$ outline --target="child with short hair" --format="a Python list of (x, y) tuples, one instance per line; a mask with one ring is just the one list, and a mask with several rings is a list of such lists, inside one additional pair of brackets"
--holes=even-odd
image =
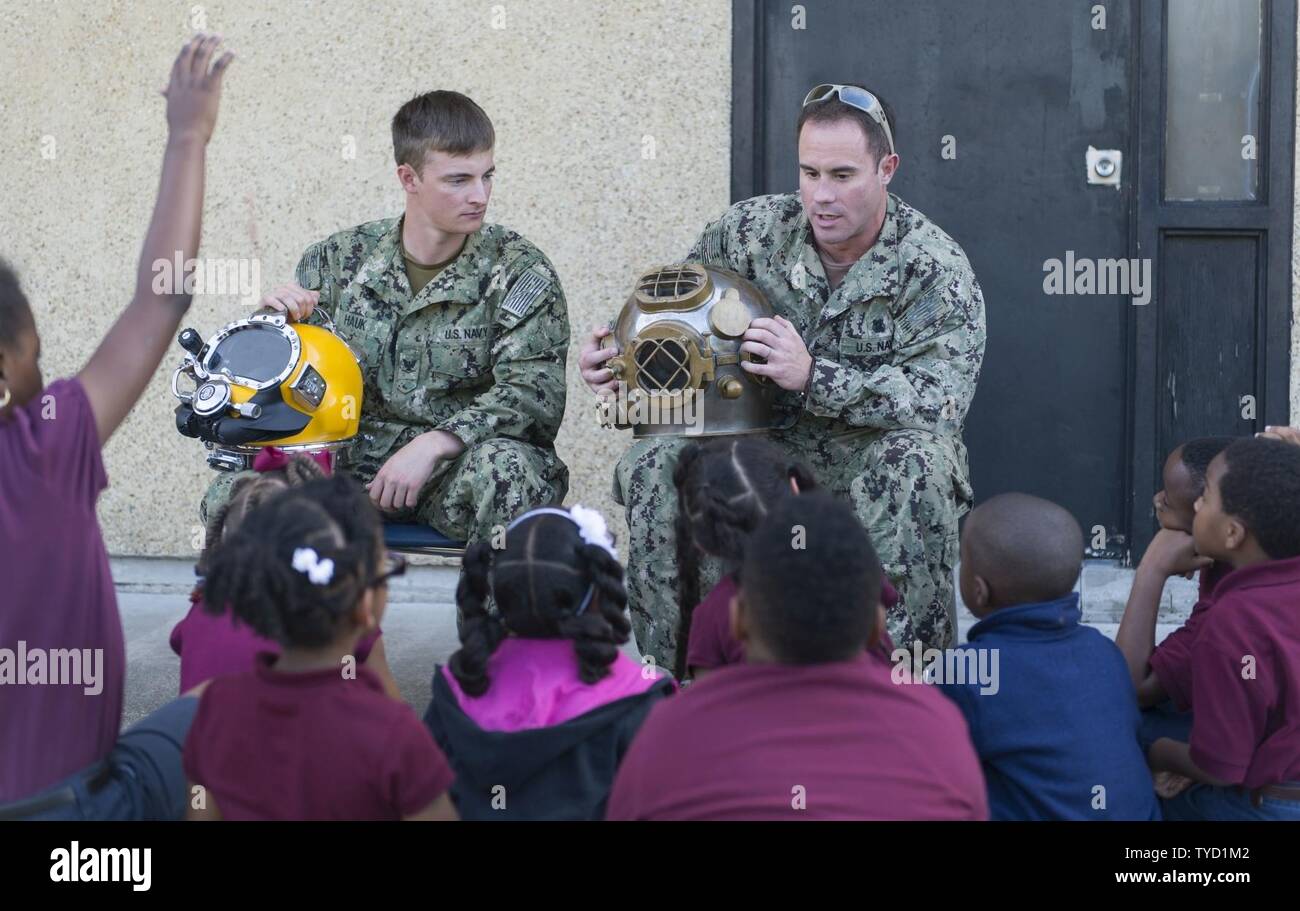
[[(616, 769), (651, 706), (674, 691), (673, 680), (635, 662), (620, 650), (630, 634), (622, 569), (601, 515), (577, 505), (568, 510), (546, 507), (525, 512), (507, 527), (503, 549), (496, 550), (488, 540), (474, 543), (466, 551), (456, 597), (464, 617), (460, 649), (432, 677), (433, 698), (424, 719), (457, 773), (452, 795), (463, 819), (600, 819)], [(489, 613), (484, 602), (491, 591), (500, 613)]]
[[(260, 453), (251, 473), (241, 475), (232, 485), (229, 498), (210, 517), (205, 530), (205, 546), (194, 569), (200, 578), (190, 596), (191, 610), (172, 630), (169, 643), (180, 659), (180, 690), (184, 692), (213, 677), (254, 670), (258, 654), (267, 652), (278, 655), (281, 647), (274, 640), (258, 634), (224, 605), (206, 603), (203, 596), (203, 578), (207, 575), (214, 550), (223, 541), (237, 534), (247, 515), (271, 497), (284, 491), (326, 477), (328, 473), (321, 459), (302, 454), (288, 455), (277, 450)], [(358, 643), (356, 657), (379, 677), (387, 693), (397, 700), (401, 697), (386, 660), (381, 631), (378, 627)]]
[[(729, 605), (736, 592), (736, 577), (749, 536), (781, 498), (817, 489), (812, 471), (801, 462), (791, 460), (780, 448), (760, 438), (749, 436), (687, 445), (680, 454), (673, 474), (679, 502), (675, 520), (680, 616), (675, 676), (680, 680), (702, 677), (710, 671), (744, 661), (744, 646), (730, 634)], [(701, 555), (722, 561), (724, 575), (702, 601), (699, 597)], [(887, 612), (898, 604), (898, 595), (886, 578), (882, 598)], [(885, 632), (881, 644), (887, 655), (894, 649)]]
[[(0, 818), (176, 818), (183, 813), (184, 787), (179, 747), (194, 711), (194, 698), (178, 699), (125, 733), (120, 732), (126, 664), (122, 625), (96, 511), (96, 500), (108, 484), (101, 451), (148, 386), (192, 301), (179, 276), (171, 289), (157, 285), (156, 262), (192, 261), (198, 256), (204, 193), (205, 151), (215, 127), (224, 74), (234, 55), (222, 52), (220, 36), (199, 34), (186, 43), (175, 59), (165, 92), (167, 139), (154, 208), (137, 265), (134, 295), (77, 376), (44, 385), (39, 362), (43, 347), (32, 310), (12, 269), (0, 262), (0, 581), (6, 594), (0, 616), (0, 649), (26, 648), (31, 655), (71, 649), (100, 658), (94, 680), (65, 681), (57, 685), (4, 686), (0, 728)], [(66, 268), (65, 253), (53, 243), (47, 269)]]
[[(1214, 588), (1232, 567), (1196, 554), (1192, 537), (1195, 504), (1204, 491), (1206, 471), (1213, 458), (1237, 440), (1232, 437), (1209, 437), (1192, 440), (1173, 449), (1163, 465), (1163, 488), (1154, 497), (1155, 513), (1160, 527), (1139, 562), (1115, 642), (1124, 655), (1141, 711), (1140, 741), (1144, 754), (1159, 735), (1187, 740), (1191, 725), (1191, 683), (1189, 673), (1192, 644), (1213, 601)], [(1167, 579), (1175, 575), (1189, 576), (1199, 569), (1199, 596), (1186, 622), (1157, 645), (1155, 639), (1160, 599)], [(1185, 784), (1162, 774), (1157, 776), (1157, 790), (1166, 796)]]
[(894, 667), (874, 647), (885, 626), (880, 597), (883, 572), (867, 534), (849, 505), (818, 492), (780, 499), (750, 538), (739, 573), (739, 589), (730, 606), (732, 632), (745, 646), (745, 662), (699, 679), (680, 696), (656, 706), (638, 735), (617, 775), (606, 816), (617, 820), (900, 819), (987, 819), (988, 811), (980, 766), (959, 711), (931, 687), (896, 684)]
[(1167, 736), (1156, 739), (1147, 753), (1153, 769), (1188, 777), (1196, 783), (1163, 804), (1166, 819), (1237, 819), (1300, 820), (1300, 520), (1300, 448), (1275, 439), (1249, 438), (1235, 442), (1212, 460), (1206, 475), (1205, 492), (1197, 502), (1193, 533), (1196, 553), (1229, 564), (1234, 569), (1216, 585), (1213, 608), (1206, 613), (1192, 648), (1189, 672), (1194, 713), (1188, 743)]
[[(1078, 595), (1073, 590), (1082, 568), (1083, 534), (1073, 516), (1059, 505), (1026, 494), (1012, 493), (995, 496), (970, 512), (961, 537), (960, 588), (965, 604), (978, 619), (950, 667), (963, 669), (964, 680), (940, 680), (941, 687), (965, 715), (987, 782), (989, 803), (993, 820), (1159, 820), (1152, 779), (1138, 742), (1139, 716), (1122, 654), (1101, 632), (1082, 624)], [(992, 667), (992, 680), (972, 680), (964, 669)]]
[(239, 535), (219, 543), (210, 556), (205, 594), (211, 603), (227, 605), (239, 619), (282, 646), (280, 655), (263, 654), (254, 671), (212, 679), (204, 692), (184, 749), (184, 766), (191, 785), (203, 788), (189, 810), (190, 819), (368, 820), (373, 819), (455, 819), (447, 792), (453, 776), (447, 762), (409, 706), (388, 697), (379, 678), (355, 657), (359, 640), (378, 627), (387, 601), (387, 580), (405, 570), (404, 561), (384, 557), (381, 521), (362, 486), (342, 475), (276, 493), (250, 512)]

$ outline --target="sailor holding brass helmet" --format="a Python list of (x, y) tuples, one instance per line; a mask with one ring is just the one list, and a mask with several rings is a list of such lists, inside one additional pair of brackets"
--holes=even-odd
[[(821, 85), (809, 92), (798, 119), (799, 193), (757, 197), (737, 203), (703, 231), (684, 263), (735, 274), (760, 292), (774, 315), (754, 317), (738, 330), (738, 371), (763, 383), (734, 386), (734, 377), (716, 378), (743, 397), (770, 383), (777, 417), (718, 432), (765, 432), (812, 466), (824, 486), (851, 500), (901, 598), (887, 620), (893, 641), (940, 648), (955, 644), (956, 622), (953, 572), (958, 556), (958, 520), (973, 501), (961, 428), (975, 391), (986, 337), (983, 296), (961, 246), (932, 222), (886, 189), (898, 166), (891, 115), (875, 95), (859, 86)], [(638, 645), (659, 663), (672, 668), (677, 626), (673, 470), (678, 454), (696, 428), (677, 435), (640, 433), (615, 468), (614, 495), (626, 508), (630, 531), (627, 586)], [(638, 351), (654, 352), (640, 359), (664, 372), (663, 344), (651, 349), (639, 335), (633, 351), (624, 351), (632, 337), (611, 327), (597, 327), (579, 356), (583, 379), (602, 398), (627, 392), (629, 371), (655, 376), (638, 362)]]
[[(406, 195), (405, 214), (342, 231), (309, 247), (297, 265), (296, 282), (268, 294), (261, 303), (283, 319), (333, 326), (359, 358), (363, 388), (357, 437), (340, 452), (339, 466), (365, 482), (373, 502), (390, 518), (427, 524), (452, 539), (472, 541), (485, 538), (527, 509), (561, 503), (568, 488), (568, 469), (555, 453), (554, 442), (565, 406), (565, 360), (570, 337), (566, 301), (554, 269), (544, 255), (521, 235), (484, 221), (494, 173), (492, 123), (478, 105), (460, 93), (438, 90), (412, 99), (399, 110), (392, 124), (397, 173)], [(235, 478), (225, 473), (209, 489), (202, 508), (206, 517), (225, 499)]]

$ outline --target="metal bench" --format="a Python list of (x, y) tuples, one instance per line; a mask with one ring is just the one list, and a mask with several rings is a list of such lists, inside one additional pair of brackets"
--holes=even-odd
[(405, 553), (453, 557), (460, 558), (463, 554), (468, 543), (449, 538), (430, 526), (414, 523), (384, 522), (384, 542), (388, 549)]

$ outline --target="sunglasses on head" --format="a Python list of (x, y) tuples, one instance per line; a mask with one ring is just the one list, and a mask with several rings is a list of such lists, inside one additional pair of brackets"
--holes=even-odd
[(803, 102), (802, 107), (836, 97), (845, 104), (862, 111), (872, 118), (883, 130), (888, 141), (890, 154), (895, 154), (892, 132), (880, 101), (870, 92), (857, 86), (837, 84), (821, 84), (814, 87), (806, 96)]

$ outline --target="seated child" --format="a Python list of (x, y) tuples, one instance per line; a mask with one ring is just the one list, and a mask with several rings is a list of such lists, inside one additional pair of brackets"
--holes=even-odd
[[(1082, 625), (1078, 594), (1072, 591), (1082, 569), (1083, 536), (1076, 520), (1063, 508), (1034, 496), (1012, 493), (990, 498), (967, 517), (961, 540), (960, 588), (965, 604), (979, 620), (968, 632), (968, 644), (955, 650), (958, 659), (944, 664), (967, 679), (941, 681), (942, 689), (963, 711), (983, 767), (993, 820), (1159, 820), (1159, 810), (1150, 773), (1138, 743), (1138, 711), (1122, 654), (1100, 631)], [(992, 683), (970, 679), (974, 668), (992, 667)]]
[[(576, 505), (569, 510), (539, 507), (518, 517), (507, 527), (504, 549), (494, 550), (488, 541), (475, 542), (466, 551), (456, 597), (464, 618), (460, 649), (432, 677), (433, 698), (424, 719), (456, 771), (452, 795), (462, 819), (600, 819), (618, 763), (652, 705), (674, 691), (674, 682), (619, 651), (630, 635), (622, 570), (600, 514)], [(491, 591), (500, 613), (489, 613), (484, 604)]]
[(1229, 564), (1233, 570), (1215, 586), (1213, 608), (1206, 613), (1192, 646), (1189, 673), (1194, 711), (1189, 742), (1163, 736), (1153, 743), (1148, 754), (1153, 769), (1187, 777), (1197, 783), (1163, 804), (1166, 819), (1300, 819), (1300, 519), (1300, 448), (1274, 439), (1250, 438), (1235, 442), (1209, 464), (1204, 494), (1197, 503), (1193, 534), (1197, 553)]
[(386, 605), (388, 579), (406, 568), (403, 562), (384, 559), (381, 521), (362, 486), (342, 475), (279, 492), (248, 513), (239, 535), (218, 544), (210, 556), (205, 591), (212, 604), (228, 605), (238, 618), (282, 646), (280, 655), (263, 654), (252, 671), (213, 679), (204, 691), (184, 749), (184, 767), (192, 787), (201, 786), (187, 816), (192, 819), (359, 820), (455, 819), (447, 792), (453, 775), (445, 759), (410, 707), (387, 696), (377, 675), (355, 659), (358, 642), (377, 627)]
[[(11, 660), (0, 659), (0, 818), (85, 819), (175, 819), (184, 814), (185, 797), (180, 748), (197, 702), (191, 695), (168, 704), (124, 734), (121, 730), (126, 663), (122, 625), (96, 509), (99, 494), (109, 485), (101, 451), (149, 385), (191, 302), (180, 281), (164, 289), (151, 263), (192, 260), (199, 254), (206, 146), (214, 131), (224, 75), (233, 55), (222, 52), (220, 36), (199, 34), (186, 43), (177, 56), (164, 94), (168, 135), (152, 217), (140, 251), (134, 294), (78, 374), (45, 385), (39, 360), (50, 339), (42, 340), (31, 307), (12, 269), (0, 262), (0, 587), (0, 646)], [(13, 653), (25, 651), (35, 675), (26, 681), (52, 685), (15, 685)], [(57, 653), (86, 660), (65, 666), (58, 679), (45, 679), (45, 659), (55, 663)], [(60, 271), (65, 251), (54, 237), (40, 269)], [(56, 351), (59, 363), (68, 364), (69, 350)]]
[[(736, 575), (748, 537), (780, 498), (815, 489), (816, 483), (811, 471), (801, 463), (790, 461), (781, 449), (764, 440), (749, 436), (686, 446), (680, 454), (673, 474), (678, 497), (676, 524), (680, 619), (677, 641), (687, 646), (678, 649), (675, 673), (678, 679), (699, 678), (713, 669), (744, 662), (744, 646), (729, 633), (729, 605), (736, 592)], [(724, 576), (700, 602), (700, 555), (721, 560)], [(885, 579), (882, 598), (887, 611), (898, 603), (898, 594)], [(888, 655), (893, 648), (886, 632), (882, 637), (882, 648)]]
[[(180, 690), (184, 692), (212, 677), (254, 670), (258, 654), (267, 652), (278, 655), (281, 649), (276, 642), (255, 632), (224, 605), (212, 605), (204, 603), (202, 577), (207, 574), (212, 552), (225, 539), (234, 535), (248, 514), (268, 498), (285, 490), (325, 477), (327, 472), (319, 460), (303, 455), (263, 459), (264, 452), (255, 464), (256, 474), (241, 475), (230, 488), (230, 497), (209, 519), (205, 537), (206, 545), (195, 568), (200, 580), (190, 595), (191, 607), (187, 615), (171, 630), (170, 645), (180, 659)], [(401, 699), (386, 659), (379, 627), (359, 641), (356, 654), (358, 661), (367, 665), (383, 682), (385, 691), (394, 698)]]
[(988, 812), (980, 767), (959, 712), (932, 687), (895, 684), (893, 665), (874, 648), (885, 625), (880, 598), (882, 570), (867, 534), (848, 505), (819, 492), (781, 499), (751, 536), (739, 574), (739, 590), (730, 607), (732, 631), (745, 648), (745, 662), (702, 678), (679, 696), (654, 708), (619, 769), (606, 817), (619, 820), (912, 819), (986, 820)]
[[(1206, 469), (1214, 458), (1236, 439), (1232, 437), (1211, 437), (1192, 440), (1173, 449), (1163, 466), (1163, 488), (1154, 497), (1155, 514), (1161, 529), (1152, 540), (1139, 563), (1115, 642), (1123, 652), (1142, 712), (1140, 740), (1144, 753), (1157, 736), (1171, 735), (1183, 741), (1189, 737), (1191, 685), (1188, 673), (1192, 643), (1211, 603), (1215, 585), (1232, 567), (1196, 554), (1191, 534), (1196, 502), (1204, 491)], [(1167, 579), (1174, 575), (1186, 575), (1199, 568), (1199, 596), (1187, 621), (1156, 646), (1155, 639), (1159, 605)], [(1168, 781), (1157, 781), (1160, 790), (1167, 793)]]

